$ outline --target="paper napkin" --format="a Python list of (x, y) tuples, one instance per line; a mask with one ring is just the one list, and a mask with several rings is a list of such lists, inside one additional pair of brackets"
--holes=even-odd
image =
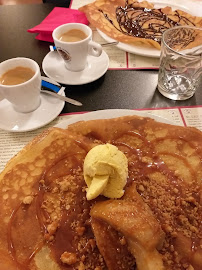
[(52, 33), (55, 28), (63, 24), (76, 22), (77, 23), (82, 23), (88, 25), (88, 21), (84, 13), (80, 11), (68, 8), (55, 7), (45, 19), (38, 25), (30, 29), (28, 29), (28, 32), (33, 33), (38, 33), (38, 34), (35, 39), (51, 42), (53, 42)]

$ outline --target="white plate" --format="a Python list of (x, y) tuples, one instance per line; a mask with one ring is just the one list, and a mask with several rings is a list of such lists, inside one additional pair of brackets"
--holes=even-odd
[[(127, 52), (139, 55), (148, 57), (159, 58), (160, 56), (160, 50), (159, 50), (155, 48), (150, 48), (146, 46), (142, 45), (131, 45), (124, 43), (119, 42), (116, 46), (118, 48)], [(174, 10), (179, 9), (193, 15), (195, 15), (196, 11), (194, 9), (194, 2), (193, 5), (193, 9), (192, 11), (192, 6), (187, 7), (185, 1), (185, 4), (180, 4), (172, 3), (168, 1), (161, 1), (156, 0), (152, 1), (148, 1), (152, 3), (153, 3), (155, 8), (162, 8), (168, 6), (169, 6)], [(108, 42), (112, 42), (116, 41), (108, 36), (104, 33), (98, 29), (97, 30), (98, 32), (101, 36), (104, 39)]]
[[(58, 99), (48, 94), (41, 93), (41, 103), (39, 107), (35, 111), (28, 113), (24, 113), (16, 112), (10, 102), (5, 99), (0, 102), (0, 129), (13, 132), (21, 132), (30, 131), (41, 127), (49, 123), (57, 117), (63, 109), (65, 102)], [(62, 94), (64, 97), (64, 91)]]
[(59, 55), (57, 51), (50, 51), (45, 57), (42, 63), (42, 67), (44, 72), (47, 76), (55, 81), (56, 81), (63, 84), (74, 85), (79, 85), (86, 84), (92, 82), (96, 80), (105, 74), (109, 66), (109, 59), (107, 54), (103, 51), (101, 55), (102, 56), (96, 57), (88, 55), (86, 68), (82, 71), (78, 72), (74, 72), (68, 71), (65, 67), (64, 62), (60, 55)]
[[(115, 44), (116, 47), (124, 51), (134, 54), (148, 57), (159, 58), (160, 56), (160, 50), (159, 50), (155, 48), (150, 48), (138, 45), (131, 45), (124, 43), (119, 42), (116, 46)], [(97, 30), (98, 32), (102, 38), (108, 42), (114, 42), (117, 41), (113, 39), (108, 36), (104, 33), (98, 29)]]
[(109, 119), (124, 116), (131, 115), (135, 115), (145, 117), (149, 117), (159, 122), (170, 124), (174, 124), (174, 123), (167, 119), (157, 116), (149, 114), (145, 112), (135, 111), (136, 110), (118, 109), (111, 109), (107, 110), (100, 110), (92, 112), (81, 114), (73, 117), (69, 119), (63, 121), (57, 125), (55, 126), (61, 128), (66, 129), (68, 125), (81, 121), (95, 120), (98, 119)]

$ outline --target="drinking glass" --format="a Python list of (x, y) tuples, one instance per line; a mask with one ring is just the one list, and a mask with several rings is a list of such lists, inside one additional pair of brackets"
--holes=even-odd
[(178, 26), (169, 29), (164, 32), (162, 37), (160, 63), (158, 81), (158, 89), (161, 94), (170, 99), (175, 100), (185, 100), (193, 96), (195, 92), (199, 86), (202, 72), (202, 28), (198, 28), (189, 26)]

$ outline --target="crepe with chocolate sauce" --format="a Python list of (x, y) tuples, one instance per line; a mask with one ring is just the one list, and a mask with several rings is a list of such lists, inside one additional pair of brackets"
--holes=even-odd
[[(119, 118), (79, 122), (71, 125), (65, 130), (57, 128), (52, 128), (46, 131), (32, 141), (8, 163), (0, 177), (0, 270), (68, 270), (72, 269), (85, 270), (157, 270), (161, 269), (170, 270), (202, 270), (202, 264), (202, 133), (195, 128), (181, 127), (157, 122), (149, 118), (134, 116), (127, 116)], [(86, 155), (93, 146), (109, 143), (118, 147), (127, 157), (129, 166), (129, 172), (124, 196), (120, 199), (110, 199), (100, 196), (90, 202), (86, 200), (86, 186), (83, 175), (83, 163)]]
[[(97, 28), (110, 37), (116, 40), (124, 43), (128, 43), (132, 45), (144, 45), (160, 49), (162, 34), (165, 30), (175, 26), (193, 26), (202, 27), (202, 18), (191, 15), (181, 10), (174, 10), (170, 7), (160, 8), (161, 9), (154, 8), (153, 4), (146, 1), (141, 2), (128, 0), (96, 0), (96, 1), (80, 8), (79, 10), (84, 12), (92, 26)], [(192, 31), (188, 31), (180, 41), (182, 42), (182, 48), (191, 48), (198, 45), (201, 45), (202, 40)]]

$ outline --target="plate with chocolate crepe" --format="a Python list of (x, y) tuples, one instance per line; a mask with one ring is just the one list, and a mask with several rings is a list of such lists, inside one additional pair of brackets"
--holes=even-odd
[[(202, 228), (201, 224), (202, 216), (202, 132), (195, 128), (176, 126), (158, 117), (151, 118), (146, 114), (128, 110), (106, 110), (79, 115), (73, 120), (65, 121), (62, 126), (50, 128), (35, 138), (14, 157), (8, 163), (0, 176), (0, 269), (19, 270), (151, 270), (202, 270)], [(117, 155), (112, 154), (99, 161), (99, 165), (94, 171), (94, 155), (87, 160), (89, 153), (97, 147), (110, 145), (114, 152), (125, 156), (127, 160), (127, 171), (122, 158), (116, 158), (116, 165), (112, 158)], [(96, 188), (97, 196), (91, 200), (86, 197), (90, 188), (87, 176), (93, 177), (92, 182), (99, 184)], [(108, 192), (110, 185), (115, 191), (119, 181), (125, 176), (125, 183), (121, 190), (121, 195), (117, 197)], [(85, 171), (85, 164), (91, 164), (90, 170)], [(98, 183), (105, 181), (107, 175), (107, 182), (104, 187)], [(106, 153), (95, 154), (98, 159)]]
[(101, 36), (108, 42), (119, 41), (119, 42), (116, 46), (124, 51), (144, 56), (159, 58), (160, 56), (160, 48), (162, 33), (167, 29), (176, 26), (186, 25), (191, 26), (202, 27), (202, 17), (195, 16), (196, 10), (195, 3), (191, 6), (186, 7), (186, 3), (180, 5), (176, 3), (162, 1), (153, 1), (149, 2), (145, 1), (140, 2), (136, 1), (126, 0), (111, 1), (107, 0), (97, 0), (78, 9), (85, 13), (92, 26), (96, 28)]

